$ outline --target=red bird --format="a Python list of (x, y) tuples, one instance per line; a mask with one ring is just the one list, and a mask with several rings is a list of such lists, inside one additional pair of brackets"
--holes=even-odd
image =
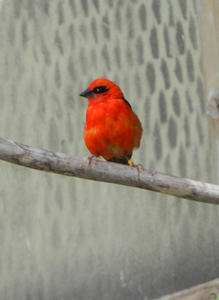
[(132, 164), (131, 158), (133, 149), (139, 147), (142, 134), (142, 126), (137, 116), (133, 111), (129, 102), (125, 99), (121, 90), (115, 83), (107, 79), (100, 78), (93, 81), (85, 91), (80, 94), (80, 96), (88, 98), (88, 105), (86, 115), (86, 123), (84, 129), (84, 140), (87, 147), (91, 154), (97, 157), (102, 156), (105, 160), (125, 164)]

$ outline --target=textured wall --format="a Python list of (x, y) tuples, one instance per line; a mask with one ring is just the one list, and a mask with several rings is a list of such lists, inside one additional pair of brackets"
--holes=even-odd
[[(207, 181), (215, 183), (215, 146), (211, 138), (205, 113), (205, 99), (203, 87), (202, 62), (196, 1), (184, 0), (109, 0), (105, 1), (95, 0), (2, 0), (0, 8), (0, 135), (34, 146), (81, 155), (88, 155), (82, 137), (87, 102), (78, 96), (91, 80), (105, 75), (119, 84), (142, 121), (144, 132), (141, 148), (134, 155), (134, 161), (142, 163), (148, 168)], [(215, 206), (191, 203), (135, 189), (53, 175), (27, 169), (0, 162), (0, 298), (4, 300), (13, 299), (74, 299), (151, 299), (219, 276), (218, 268), (219, 262), (219, 211)]]

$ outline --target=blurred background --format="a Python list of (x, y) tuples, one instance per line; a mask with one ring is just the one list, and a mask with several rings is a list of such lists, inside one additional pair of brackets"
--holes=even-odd
[[(78, 96), (96, 77), (106, 77), (118, 83), (141, 120), (144, 132), (140, 149), (134, 153), (133, 160), (149, 169), (218, 184), (217, 134), (218, 119), (210, 120), (206, 112), (208, 88), (216, 88), (215, 74), (219, 64), (210, 51), (218, 51), (210, 43), (215, 36), (210, 26), (215, 29), (214, 6), (209, 6), (219, 1), (171, 0), (88, 0), (0, 0), (0, 136), (36, 147), (82, 156), (89, 156), (83, 140), (83, 131), (87, 100)], [(219, 277), (219, 208), (213, 205), (201, 204), (127, 187), (66, 177), (32, 170), (0, 161), (0, 298), (4, 300), (15, 299), (33, 300), (41, 299), (56, 300), (103, 299), (112, 300), (153, 299)]]

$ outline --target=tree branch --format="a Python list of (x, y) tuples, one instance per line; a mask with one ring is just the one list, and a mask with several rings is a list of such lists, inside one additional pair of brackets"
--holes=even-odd
[(149, 171), (147, 170), (99, 160), (94, 158), (89, 165), (87, 158), (75, 157), (62, 153), (54, 152), (31, 147), (13, 141), (0, 138), (0, 159), (6, 161), (23, 166), (44, 171), (51, 172), (76, 177), (93, 180), (119, 184), (127, 186), (131, 186), (166, 194), (181, 198), (184, 198), (201, 202), (215, 204), (219, 205), (219, 186), (192, 180)]

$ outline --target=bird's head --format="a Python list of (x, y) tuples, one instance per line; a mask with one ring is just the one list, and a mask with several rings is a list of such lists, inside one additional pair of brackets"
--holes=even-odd
[(88, 88), (80, 94), (80, 96), (88, 98), (89, 100), (93, 100), (102, 99), (105, 97), (110, 98), (123, 98), (123, 94), (119, 87), (113, 82), (107, 79), (103, 78), (99, 78), (90, 83), (90, 84)]

